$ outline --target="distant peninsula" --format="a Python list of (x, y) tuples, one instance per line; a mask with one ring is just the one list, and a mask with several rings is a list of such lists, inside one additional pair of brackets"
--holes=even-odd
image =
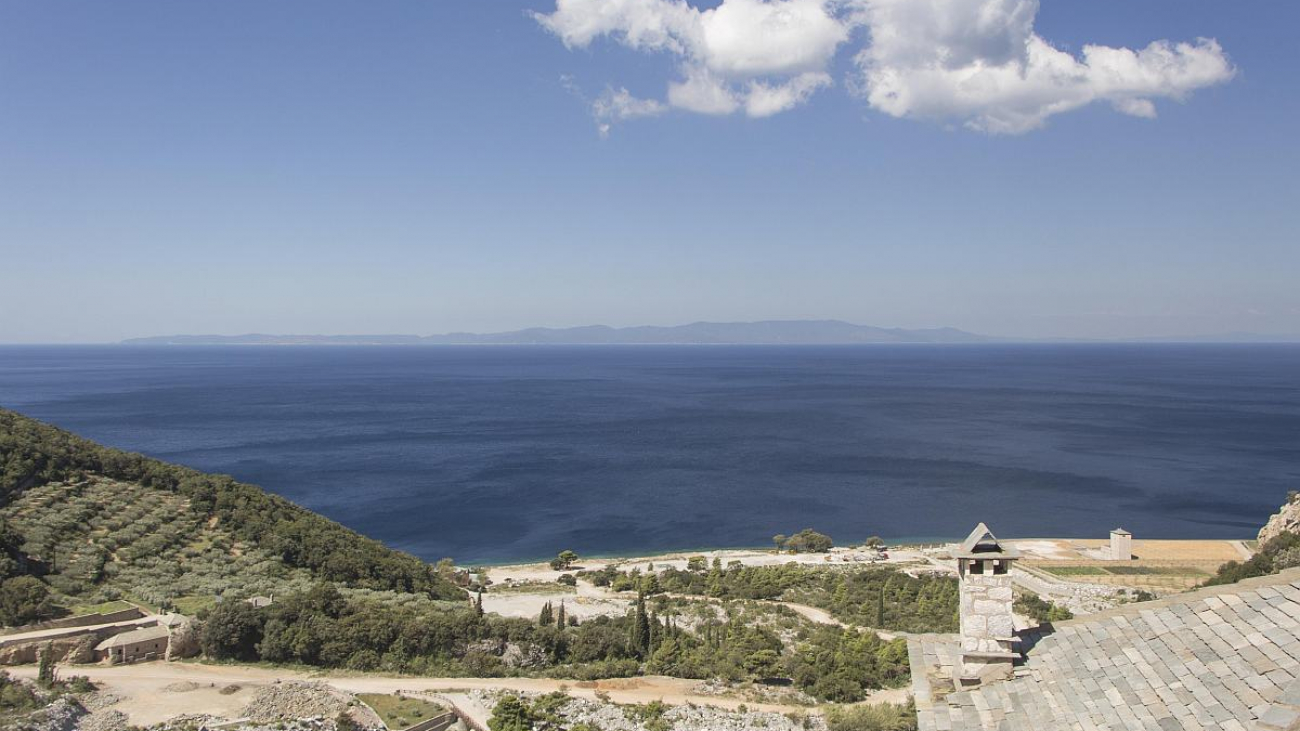
[(950, 328), (920, 329), (887, 328), (859, 325), (837, 320), (789, 320), (727, 323), (701, 322), (676, 326), (644, 326), (617, 328), (601, 325), (566, 328), (534, 328), (498, 333), (454, 333), (424, 336), (395, 334), (381, 335), (179, 335), (135, 338), (122, 341), (126, 345), (484, 345), (638, 345), (661, 344), (772, 345), (801, 345), (935, 343), (970, 343), (997, 342), (1003, 339)]

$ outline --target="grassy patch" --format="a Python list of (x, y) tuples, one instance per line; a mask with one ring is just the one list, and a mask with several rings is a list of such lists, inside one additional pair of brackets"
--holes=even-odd
[(359, 694), (357, 697), (373, 709), (390, 729), (404, 729), (443, 713), (446, 709), (440, 705), (427, 700), (392, 694)]
[(96, 613), (103, 614), (107, 614), (131, 609), (134, 605), (128, 602), (120, 600), (114, 600), (95, 604), (75, 604), (69, 607), (69, 611), (74, 615), (92, 614)]
[(1180, 566), (1115, 566), (1106, 568), (1110, 574), (1122, 576), (1208, 576), (1207, 572), (1194, 567)]
[(1102, 576), (1108, 573), (1104, 568), (1095, 566), (1053, 566), (1049, 567), (1038, 567), (1049, 573), (1060, 576)]
[(575, 594), (577, 588), (553, 582), (538, 582), (521, 582), (508, 585), (502, 584), (490, 586), (487, 593), (494, 594)]
[(216, 601), (215, 597), (207, 596), (182, 596), (171, 600), (176, 612), (189, 616), (196, 616), (201, 610), (208, 609), (216, 605)]

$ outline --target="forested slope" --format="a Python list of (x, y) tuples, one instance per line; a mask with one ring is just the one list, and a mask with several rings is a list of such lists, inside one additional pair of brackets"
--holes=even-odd
[[(254, 579), (279, 578), (295, 586), (306, 580), (333, 582), (343, 587), (417, 593), (435, 598), (460, 599), (465, 594), (423, 560), (394, 550), (256, 486), (104, 446), (11, 411), (0, 409), (0, 514), (9, 517), (0, 524), (0, 581), (33, 576), (50, 581), (67, 594), (113, 580), (113, 564), (126, 571), (163, 560), (197, 557), (215, 550), (230, 559), (226, 571), (246, 573), (250, 590), (265, 588)], [(24, 593), (34, 591), (29, 578), (20, 585)], [(215, 586), (209, 582), (195, 585), (208, 592)], [(0, 596), (0, 614), (6, 603)]]

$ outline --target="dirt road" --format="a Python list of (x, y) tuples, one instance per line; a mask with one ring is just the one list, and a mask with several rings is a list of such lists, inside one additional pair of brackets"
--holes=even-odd
[[(123, 666), (71, 666), (61, 669), (62, 674), (84, 675), (124, 699), (113, 707), (127, 714), (131, 723), (139, 725), (156, 724), (181, 714), (208, 714), (235, 719), (257, 687), (281, 680), (318, 680), (344, 691), (357, 693), (429, 692), (447, 695), (471, 715), (488, 711), (471, 703), (466, 691), (477, 689), (540, 692), (564, 690), (577, 697), (594, 698), (599, 690), (618, 703), (643, 703), (656, 700), (672, 705), (688, 703), (734, 709), (743, 703), (751, 709), (783, 713), (798, 710), (815, 710), (793, 705), (768, 704), (696, 693), (698, 681), (655, 676), (587, 682), (524, 678), (429, 678), (347, 673), (316, 673), (258, 666), (154, 662)], [(908, 694), (906, 688), (873, 692), (869, 701), (903, 702)], [(37, 669), (32, 665), (10, 669), (15, 676), (34, 678)], [(230, 686), (240, 686), (238, 691), (224, 695), (219, 691)]]

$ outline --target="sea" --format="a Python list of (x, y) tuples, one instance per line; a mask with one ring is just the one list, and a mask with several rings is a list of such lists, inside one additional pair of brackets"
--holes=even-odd
[(771, 536), (811, 527), (849, 544), (876, 534), (890, 540), (945, 540), (963, 537), (980, 520), (1007, 537), (1101, 537), (1120, 526), (1143, 538), (1251, 538), (1291, 490), (1300, 490), (1300, 345), (1072, 344), (965, 345), (765, 346), (1, 346), (0, 404), (103, 443), (257, 484), (370, 536), (430, 560), (451, 556), (461, 563), (499, 563), (548, 557), (565, 548), (587, 555), (631, 555), (662, 551), (770, 545)]

